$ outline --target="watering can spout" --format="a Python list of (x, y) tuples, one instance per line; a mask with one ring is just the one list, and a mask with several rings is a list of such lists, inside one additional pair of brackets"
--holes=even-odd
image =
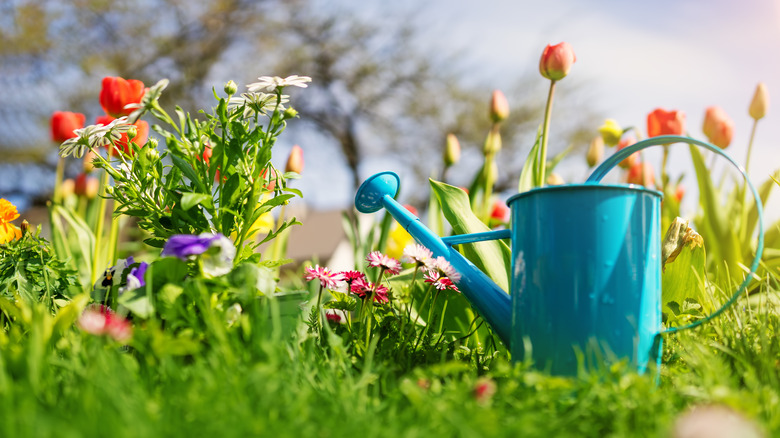
[(358, 189), (355, 199), (356, 209), (362, 213), (374, 213), (384, 208), (417, 242), (430, 250), (435, 257), (444, 257), (461, 276), (456, 285), (505, 344), (509, 346), (511, 334), (511, 320), (512, 308), (509, 295), (471, 262), (450, 245), (454, 244), (509, 237), (508, 230), (474, 234), (467, 240), (453, 239), (446, 241), (426, 227), (422, 222), (394, 199), (398, 191), (400, 180), (397, 174), (390, 172), (382, 172), (369, 177)]

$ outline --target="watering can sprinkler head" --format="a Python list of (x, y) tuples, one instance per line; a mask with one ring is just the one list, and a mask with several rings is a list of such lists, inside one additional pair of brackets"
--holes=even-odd
[(383, 208), (383, 200), (386, 195), (393, 199), (397, 195), (400, 183), (400, 179), (398, 175), (393, 172), (385, 171), (374, 175), (365, 180), (358, 190), (355, 199), (355, 205), (358, 211), (362, 213), (373, 213), (378, 211)]

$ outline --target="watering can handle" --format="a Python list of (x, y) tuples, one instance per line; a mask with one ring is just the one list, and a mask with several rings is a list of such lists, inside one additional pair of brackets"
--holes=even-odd
[(759, 227), (758, 242), (755, 256), (750, 268), (750, 272), (739, 286), (731, 298), (718, 309), (706, 317), (685, 326), (670, 328), (661, 333), (672, 333), (701, 325), (713, 319), (722, 313), (737, 300), (751, 282), (753, 276), (756, 272), (763, 252), (764, 240), (763, 211), (761, 200), (757, 191), (749, 179), (745, 169), (719, 148), (709, 143), (683, 136), (658, 136), (638, 142), (616, 152), (597, 167), (586, 181), (586, 183), (598, 183), (613, 167), (632, 154), (647, 147), (677, 143), (686, 143), (696, 145), (714, 152), (723, 157), (738, 169), (749, 188), (755, 200)]

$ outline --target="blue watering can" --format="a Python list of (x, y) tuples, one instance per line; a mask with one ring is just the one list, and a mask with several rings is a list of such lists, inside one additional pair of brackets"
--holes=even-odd
[[(358, 211), (370, 214), (384, 208), (421, 244), (438, 256), (444, 256), (460, 274), (459, 288), (509, 348), (515, 361), (530, 358), (536, 366), (560, 375), (574, 375), (577, 371), (577, 354), (595, 345), (621, 359), (626, 359), (642, 374), (652, 362), (660, 364), (662, 334), (694, 327), (713, 319), (735, 302), (751, 281), (763, 251), (763, 224), (761, 199), (742, 167), (716, 146), (687, 137), (661, 136), (641, 141), (616, 152), (595, 169), (585, 183), (537, 188), (513, 196), (507, 202), (511, 209), (510, 229), (444, 237), (439, 237), (423, 225), (420, 220), (394, 200), (400, 181), (394, 172), (382, 172), (367, 179), (356, 192), (355, 204)], [(661, 193), (641, 186), (598, 184), (608, 171), (633, 153), (648, 147), (673, 143), (685, 143), (699, 146), (723, 156), (741, 172), (756, 202), (759, 229), (757, 250), (749, 274), (726, 303), (712, 314), (689, 325), (663, 330), (661, 316)], [(452, 245), (511, 237), (512, 258), (510, 295), (455, 249)]]

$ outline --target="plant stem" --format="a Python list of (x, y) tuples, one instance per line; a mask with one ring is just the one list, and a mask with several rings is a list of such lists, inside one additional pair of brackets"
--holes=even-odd
[(752, 127), (748, 146), (746, 159), (745, 164), (745, 173), (747, 174), (749, 167), (751, 156), (752, 149), (758, 121), (754, 119), (754, 122)]
[(545, 181), (547, 148), (548, 143), (549, 125), (556, 81), (552, 80), (550, 86), (545, 110), (542, 135), (542, 142), (538, 164), (539, 168), (537, 170), (538, 179), (536, 182), (536, 187), (542, 187)]
[(64, 169), (64, 157), (60, 156), (56, 167), (55, 184), (53, 194), (53, 202), (56, 204), (60, 204), (62, 200), (61, 186), (63, 177)]
[(94, 259), (93, 260), (91, 276), (91, 284), (94, 284), (97, 280), (100, 262), (100, 257), (103, 229), (105, 218), (107, 198), (106, 199), (105, 189), (108, 185), (109, 174), (104, 168), (101, 184), (101, 188), (104, 192), (100, 197), (98, 215), (94, 237), (95, 239), (93, 255)]

